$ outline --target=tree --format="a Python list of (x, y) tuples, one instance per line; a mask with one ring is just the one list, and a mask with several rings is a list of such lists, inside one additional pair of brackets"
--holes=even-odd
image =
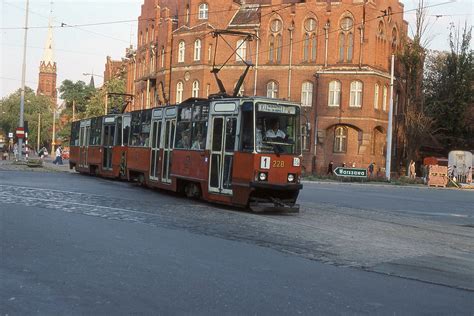
[(450, 52), (431, 52), (427, 61), (427, 70), (425, 75), (426, 97), (426, 111), (435, 119), (435, 126), (441, 131), (436, 136), (448, 151), (454, 149), (470, 149), (474, 148), (474, 121), (473, 123), (474, 103), (473, 85), (474, 83), (474, 67), (473, 52), (470, 47), (471, 37), (471, 28), (465, 24), (462, 34), (452, 24), (449, 38), (450, 48)]
[[(52, 137), (52, 132), (53, 112), (52, 114), (53, 103), (52, 99), (46, 96), (41, 95), (37, 96), (31, 88), (25, 87), (25, 94), (24, 120), (28, 122), (28, 134), (29, 144), (37, 147), (46, 146), (50, 144)], [(0, 120), (0, 128), (6, 133), (15, 131), (18, 126), (18, 122), (20, 109), (20, 88), (19, 90), (0, 100), (0, 107), (1, 111)], [(39, 118), (41, 120), (40, 133), (41, 143), (37, 145), (38, 127)]]
[[(91, 117), (103, 115), (105, 111), (106, 93), (116, 93), (121, 94), (125, 92), (125, 80), (118, 78), (114, 78), (104, 83), (104, 86), (96, 91), (92, 96), (87, 106), (86, 113), (86, 117)], [(124, 96), (110, 95), (107, 98), (107, 113), (116, 112), (122, 107), (124, 100)]]
[(66, 108), (64, 112), (68, 116), (72, 117), (74, 112), (75, 119), (81, 118), (86, 110), (87, 104), (95, 91), (95, 88), (91, 87), (84, 82), (80, 80), (74, 83), (73, 81), (67, 79), (63, 81), (59, 89), (60, 93), (60, 97), (64, 100), (66, 104)]
[(405, 38), (402, 52), (398, 55), (398, 59), (403, 70), (404, 77), (400, 88), (404, 93), (405, 97), (403, 107), (403, 113), (401, 121), (401, 131), (403, 136), (406, 150), (405, 154), (406, 166), (412, 160), (416, 160), (420, 148), (431, 135), (433, 123), (433, 119), (425, 114), (424, 107), (423, 82), (423, 73), (427, 41), (425, 38), (427, 28), (426, 15), (426, 10), (424, 6), (424, 1), (420, 0), (416, 14), (416, 21), (414, 34), (412, 39)]

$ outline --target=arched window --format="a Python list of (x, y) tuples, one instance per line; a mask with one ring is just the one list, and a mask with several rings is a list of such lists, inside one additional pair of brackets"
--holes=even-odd
[(361, 81), (352, 81), (350, 87), (350, 107), (361, 107), (362, 105), (362, 95), (363, 85)]
[(329, 83), (328, 103), (329, 108), (330, 107), (339, 107), (340, 105), (341, 85), (342, 84), (338, 81), (334, 80)]
[(149, 35), (148, 28), (146, 28), (145, 43), (148, 43), (149, 41)]
[(189, 5), (186, 5), (185, 22), (187, 25), (190, 21), (190, 12)]
[(162, 68), (165, 67), (165, 49), (163, 45), (161, 48), (161, 66)]
[(151, 41), (153, 42), (155, 39), (155, 29), (153, 24), (151, 27)]
[(181, 103), (183, 100), (183, 92), (184, 88), (183, 87), (183, 83), (182, 81), (178, 81), (176, 88), (176, 103)]
[(353, 57), (354, 45), (354, 38), (353, 31), (354, 23), (352, 18), (348, 16), (345, 17), (340, 20), (340, 27), (341, 31), (339, 35), (338, 47), (339, 55), (339, 62), (352, 62)]
[(274, 81), (269, 81), (267, 84), (267, 97), (270, 98), (278, 98), (278, 83), (277, 83)]
[(280, 34), (276, 35), (276, 62), (279, 63), (281, 62), (282, 48), (282, 36), (283, 35)]
[(201, 57), (201, 40), (197, 38), (194, 44), (194, 61), (200, 61)]
[(344, 33), (340, 33), (339, 36), (339, 48), (338, 46), (339, 54), (339, 62), (344, 62), (344, 55), (345, 48), (344, 50), (345, 44), (345, 35)]
[(272, 63), (274, 62), (275, 43), (275, 39), (274, 35), (270, 35), (269, 42), (269, 62)]
[(301, 102), (302, 106), (312, 106), (313, 94), (313, 83), (308, 81), (304, 82), (303, 82), (302, 86), (301, 95)]
[(316, 33), (317, 21), (313, 18), (308, 18), (304, 23), (304, 27), (305, 31), (303, 49), (303, 59), (305, 62), (312, 61), (316, 61), (317, 40)]
[(199, 9), (198, 18), (199, 19), (201, 20), (208, 19), (208, 16), (209, 8), (207, 3), (203, 3), (199, 5)]
[(353, 40), (353, 33), (349, 33), (347, 36), (347, 62), (352, 62), (353, 54), (354, 43)]
[(374, 109), (378, 109), (379, 107), (379, 91), (380, 87), (378, 83), (375, 84), (374, 93)]
[(398, 33), (396, 28), (394, 27), (392, 30), (392, 50), (396, 51), (398, 44)]
[(388, 90), (387, 86), (384, 86), (383, 89), (383, 96), (382, 105), (383, 111), (387, 111), (387, 102)]
[(195, 80), (193, 83), (192, 88), (192, 97), (197, 98), (199, 97), (199, 81)]
[(185, 43), (184, 41), (180, 41), (178, 45), (178, 62), (184, 62), (185, 60)]
[(347, 144), (348, 128), (343, 126), (340, 126), (335, 129), (334, 140), (334, 152), (337, 153), (345, 153), (347, 150)]
[(246, 41), (242, 39), (241, 39), (237, 41), (236, 46), (236, 61), (244, 61), (246, 58)]
[(142, 45), (143, 43), (143, 34), (140, 30), (139, 39), (139, 45)]

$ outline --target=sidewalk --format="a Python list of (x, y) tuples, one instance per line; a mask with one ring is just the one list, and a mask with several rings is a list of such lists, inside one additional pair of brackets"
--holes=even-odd
[(0, 160), (0, 171), (21, 171), (42, 172), (76, 172), (69, 169), (69, 164), (67, 160), (63, 161), (63, 165), (54, 165), (51, 158), (43, 158), (43, 167), (31, 167), (27, 166), (26, 162), (16, 162), (13, 160)]

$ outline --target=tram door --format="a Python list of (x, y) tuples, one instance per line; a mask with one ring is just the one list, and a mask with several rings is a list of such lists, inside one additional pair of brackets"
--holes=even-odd
[(176, 124), (176, 119), (165, 119), (165, 133), (163, 136), (163, 147), (162, 170), (162, 183), (171, 183), (170, 173), (171, 165), (171, 157), (173, 149), (174, 143), (175, 132)]
[(152, 123), (151, 149), (150, 166), (150, 173), (149, 178), (153, 180), (158, 180), (161, 172), (159, 162), (160, 164), (160, 156), (159, 158), (160, 150), (160, 143), (161, 137), (162, 123), (161, 119), (159, 120), (153, 120)]
[[(115, 140), (115, 136), (116, 128), (115, 120), (116, 119), (112, 118), (110, 123), (106, 121), (104, 123), (103, 146), (103, 169), (106, 170), (112, 170), (112, 162), (113, 148)], [(106, 118), (106, 120), (108, 119), (110, 118)]]
[(212, 118), (212, 129), (211, 156), (209, 182), (209, 191), (225, 194), (232, 194), (232, 174), (233, 162), (236, 138), (237, 122), (237, 117), (233, 116), (216, 116)]
[(79, 167), (85, 168), (89, 168), (88, 161), (88, 151), (90, 136), (90, 120), (86, 121), (82, 121), (80, 126), (79, 145)]

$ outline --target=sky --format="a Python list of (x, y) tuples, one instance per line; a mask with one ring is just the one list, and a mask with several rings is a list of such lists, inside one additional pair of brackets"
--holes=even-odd
[[(132, 43), (135, 47), (137, 22), (143, 0), (53, 0), (53, 25), (58, 26), (62, 23), (73, 25), (117, 21), (127, 21), (106, 25), (54, 28), (55, 57), (58, 68), (57, 87), (65, 79), (89, 81), (90, 77), (82, 74), (91, 73), (99, 75), (94, 77), (96, 86), (100, 86), (107, 56), (118, 59), (124, 56), (126, 48)], [(1, 60), (0, 77), (0, 98), (8, 95), (21, 87), (21, 70), (23, 54), (24, 29), (10, 29), (24, 26), (26, 0), (0, 0), (0, 41), (1, 47), (0, 56)], [(444, 50), (449, 49), (448, 40), (450, 22), (462, 26), (466, 20), (472, 26), (474, 0), (425, 0), (425, 5), (432, 6), (428, 11), (430, 21), (429, 36), (430, 40), (429, 49)], [(51, 5), (49, 0), (30, 0), (29, 25), (27, 51), (26, 85), (36, 90), (38, 78), (39, 63), (42, 58), (47, 34), (47, 28)], [(415, 9), (419, 0), (402, 0), (406, 11)], [(411, 28), (415, 19), (414, 10), (403, 15)], [(413, 34), (409, 29), (409, 35)]]

